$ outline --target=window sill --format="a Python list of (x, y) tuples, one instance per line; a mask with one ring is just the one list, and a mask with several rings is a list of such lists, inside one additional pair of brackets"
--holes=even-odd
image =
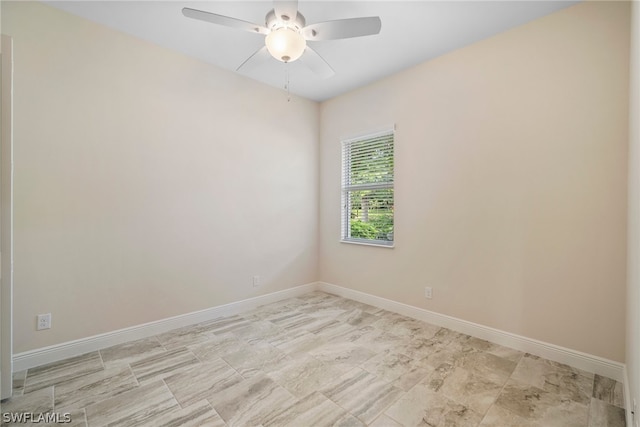
[(357, 245), (370, 246), (384, 248), (393, 249), (395, 246), (395, 242), (394, 242), (390, 244), (386, 244), (371, 242), (362, 241), (350, 240), (346, 240), (342, 239), (341, 238), (340, 243), (352, 244)]

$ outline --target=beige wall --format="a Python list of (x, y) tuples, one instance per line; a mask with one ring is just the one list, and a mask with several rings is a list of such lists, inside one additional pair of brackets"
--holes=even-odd
[[(635, 0), (632, 12), (630, 84), (629, 139), (629, 195), (628, 226), (629, 230), (628, 245), (628, 268), (627, 309), (626, 362), (629, 382), (630, 398), (640, 402), (640, 244), (640, 84), (640, 4)], [(640, 423), (634, 424), (629, 427), (637, 427)]]
[[(318, 143), (319, 109), (316, 103), (296, 98), (287, 104), (286, 93), (35, 2), (2, 3), (2, 31), (14, 37), (15, 67), (15, 352), (21, 352), (214, 306), (317, 280)], [(52, 330), (35, 332), (35, 315), (50, 312), (53, 316)], [(261, 275), (262, 287), (252, 289), (252, 275)]]
[[(629, 44), (629, 4), (596, 2), (577, 5), (446, 55), (356, 91), (321, 104), (320, 276), (321, 280), (618, 361), (625, 358), (625, 320), (628, 60)], [(340, 138), (396, 123), (396, 248), (388, 249), (340, 243)], [(433, 300), (424, 300), (424, 286), (433, 286)]]
[[(629, 31), (629, 5), (620, 2), (580, 4), (447, 55), (331, 101), (319, 105), (295, 97), (289, 105), (282, 92), (37, 3), (2, 3), (2, 29), (15, 41), (15, 352), (20, 352), (222, 304), (316, 280), (322, 280), (619, 361), (624, 361), (627, 114)], [(381, 249), (339, 243), (340, 138), (393, 123), (397, 124), (396, 249)], [(54, 329), (35, 332), (35, 314), (52, 312)], [(434, 287), (434, 300), (423, 300), (423, 286)], [(262, 288), (250, 288), (253, 274), (262, 275)]]

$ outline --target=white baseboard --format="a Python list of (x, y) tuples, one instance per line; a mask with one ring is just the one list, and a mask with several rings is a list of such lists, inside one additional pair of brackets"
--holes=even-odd
[(319, 281), (317, 289), (326, 292), (395, 312), (439, 326), (447, 328), (498, 344), (572, 366), (582, 370), (604, 376), (621, 382), (625, 381), (625, 368), (624, 364), (574, 350), (536, 340), (456, 318), (354, 290)]
[(223, 316), (228, 316), (245, 312), (263, 305), (298, 296), (317, 290), (317, 282), (307, 284), (284, 290), (202, 310), (110, 332), (42, 348), (14, 354), (13, 359), (13, 368), (15, 372), (76, 356), (126, 342), (149, 337), (178, 328), (211, 320)]
[(623, 371), (623, 379), (624, 377), (623, 386), (623, 394), (625, 407), (626, 421), (626, 425), (633, 427), (633, 418), (632, 409), (633, 411), (632, 404), (630, 394), (629, 382), (628, 371), (625, 364)]
[[(126, 342), (149, 337), (178, 328), (214, 319), (219, 317), (243, 313), (259, 306), (319, 290), (395, 312), (436, 325), (444, 327), (498, 344), (529, 353), (623, 382), (625, 386), (625, 399), (628, 399), (628, 384), (624, 364), (574, 350), (536, 340), (398, 302), (347, 288), (323, 282), (316, 282), (203, 310), (68, 342), (17, 354), (13, 358), (13, 367), (16, 372), (98, 350)], [(630, 404), (627, 400), (625, 407), (629, 408)]]

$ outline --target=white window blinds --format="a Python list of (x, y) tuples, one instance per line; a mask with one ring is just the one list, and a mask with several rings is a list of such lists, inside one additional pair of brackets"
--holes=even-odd
[(385, 132), (354, 139), (342, 141), (342, 241), (374, 244), (388, 246), (393, 246), (394, 202), (394, 131), (390, 130)]

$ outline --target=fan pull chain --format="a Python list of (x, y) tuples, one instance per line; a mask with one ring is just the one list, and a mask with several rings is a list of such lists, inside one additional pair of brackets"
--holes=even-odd
[(285, 63), (285, 85), (284, 87), (287, 92), (287, 102), (289, 102), (291, 101), (290, 92), (290, 87), (289, 74), (288, 65), (289, 64)]

